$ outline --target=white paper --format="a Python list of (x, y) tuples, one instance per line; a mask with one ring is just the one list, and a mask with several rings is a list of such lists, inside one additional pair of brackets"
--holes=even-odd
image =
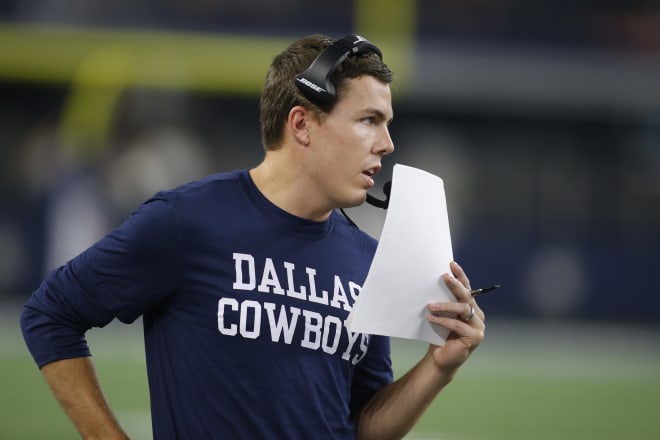
[(445, 328), (431, 323), (427, 320), (429, 304), (433, 302), (456, 302), (455, 298), (441, 279), (442, 273), (451, 273), (449, 265), (453, 257), (443, 179), (420, 169), (398, 164), (394, 166), (389, 205), (378, 246), (366, 280), (347, 320), (349, 331), (419, 340), (443, 346), (449, 331)]

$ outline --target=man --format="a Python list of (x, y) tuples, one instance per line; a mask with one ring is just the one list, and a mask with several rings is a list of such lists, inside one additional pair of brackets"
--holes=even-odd
[(24, 307), (21, 323), (27, 344), (54, 394), (84, 438), (126, 438), (104, 398), (94, 372), (84, 334), (92, 326), (102, 327), (115, 318), (128, 323), (143, 315), (154, 438), (206, 438), (257, 439), (292, 438), (383, 439), (403, 437), (484, 337), (484, 316), (469, 292), (469, 281), (456, 263), (443, 278), (458, 302), (429, 304), (429, 320), (452, 331), (445, 346), (431, 346), (422, 360), (399, 380), (392, 382), (388, 337), (351, 334), (344, 323), (366, 276), (377, 243), (335, 210), (363, 203), (385, 156), (394, 150), (388, 127), (393, 117), (390, 87), (392, 76), (375, 46), (356, 35), (337, 41), (316, 34), (297, 41), (272, 61), (261, 98), (262, 137), (266, 152), (263, 162), (253, 169), (219, 174), (155, 195), (105, 238), (48, 276)]

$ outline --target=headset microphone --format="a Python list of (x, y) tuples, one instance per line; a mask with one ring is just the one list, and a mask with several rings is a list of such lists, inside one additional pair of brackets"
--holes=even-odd
[(378, 208), (387, 209), (389, 205), (391, 189), (391, 181), (387, 181), (383, 187), (383, 191), (386, 196), (384, 200), (377, 199), (377, 198), (367, 193), (366, 202)]

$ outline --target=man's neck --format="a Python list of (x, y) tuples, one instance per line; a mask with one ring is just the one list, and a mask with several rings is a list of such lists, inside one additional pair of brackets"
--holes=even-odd
[(250, 176), (261, 193), (272, 203), (290, 214), (313, 221), (325, 221), (329, 216), (332, 209), (319, 206), (320, 197), (315, 197), (313, 189), (306, 181), (304, 171), (296, 169), (295, 161), (288, 161), (286, 157), (278, 152), (269, 152), (263, 162), (256, 167), (250, 170)]

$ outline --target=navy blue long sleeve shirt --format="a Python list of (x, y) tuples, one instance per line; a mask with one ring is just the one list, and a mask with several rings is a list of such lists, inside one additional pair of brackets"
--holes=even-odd
[(334, 212), (325, 222), (313, 222), (288, 214), (269, 202), (257, 189), (246, 170), (215, 175), (154, 196), (137, 209), (122, 225), (65, 265), (53, 271), (26, 303), (20, 322), (27, 345), (39, 367), (53, 361), (90, 355), (84, 332), (93, 327), (102, 327), (116, 318), (129, 324), (142, 315), (154, 438), (308, 439), (313, 438), (354, 439), (356, 413), (375, 392), (392, 380), (388, 338), (348, 332), (345, 321), (365, 279), (377, 242)]

